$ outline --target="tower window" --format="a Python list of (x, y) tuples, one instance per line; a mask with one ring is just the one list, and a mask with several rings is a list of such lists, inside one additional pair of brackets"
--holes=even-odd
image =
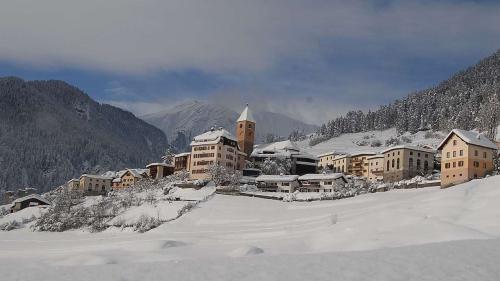
[(252, 124), (248, 124), (248, 128), (252, 129), (250, 128), (252, 128)]
[(241, 124), (240, 123), (239, 128), (243, 128), (243, 124)]

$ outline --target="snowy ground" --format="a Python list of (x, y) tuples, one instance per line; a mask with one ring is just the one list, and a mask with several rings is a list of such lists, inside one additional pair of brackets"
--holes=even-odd
[[(296, 143), (303, 151), (316, 155), (333, 151), (340, 153), (374, 152), (379, 152), (387, 148), (384, 142), (392, 137), (396, 137), (397, 133), (395, 128), (382, 131), (373, 131), (358, 133), (344, 134), (311, 147), (308, 140), (301, 141)], [(437, 146), (446, 135), (438, 133), (443, 136), (436, 138), (425, 138), (425, 132), (418, 132), (415, 134), (411, 134), (407, 133), (403, 136), (409, 137), (413, 141), (407, 145), (428, 145)], [(381, 147), (361, 146), (357, 145), (356, 142), (366, 141), (369, 143), (376, 139), (381, 141), (382, 145)], [(364, 139), (365, 136), (370, 136), (370, 138)]]
[(500, 256), (500, 176), (482, 179), (444, 190), (433, 188), (402, 190), (371, 194), (335, 201), (295, 202), (290, 203), (256, 198), (216, 195), (180, 218), (143, 234), (111, 230), (95, 234), (78, 231), (61, 233), (34, 233), (26, 229), (0, 233), (0, 280), (135, 280), (368, 280), (480, 280), (498, 280)]

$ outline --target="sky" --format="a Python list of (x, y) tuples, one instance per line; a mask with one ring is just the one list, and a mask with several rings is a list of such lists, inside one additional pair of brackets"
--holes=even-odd
[(352, 110), (367, 110), (432, 86), (500, 49), (500, 1), (436, 0), (409, 1), (375, 0), (326, 1), (320, 0), (254, 0), (250, 1), (228, 0), (106, 0), (69, 1), (65, 0), (19, 0), (3, 2), (0, 11), (0, 76), (17, 76), (28, 80), (41, 79), (59, 79), (75, 85), (98, 101), (115, 105), (141, 115), (166, 109), (185, 101), (194, 99), (217, 103), (239, 110), (248, 102), (257, 110), (267, 110), (285, 114), (312, 124), (318, 124)]

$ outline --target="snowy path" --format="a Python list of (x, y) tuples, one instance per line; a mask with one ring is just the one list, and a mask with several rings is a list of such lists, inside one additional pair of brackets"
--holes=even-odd
[[(0, 233), (0, 272), (9, 272), (19, 264), (26, 269), (19, 281), (41, 274), (43, 280), (50, 280), (54, 271), (69, 274), (77, 271), (80, 279), (116, 280), (121, 275), (133, 280), (143, 274), (157, 280), (166, 269), (174, 280), (233, 280), (237, 277), (246, 280), (274, 280), (278, 271), (283, 271), (279, 277), (289, 276), (293, 280), (305, 280), (303, 270), (309, 269), (309, 273), (321, 279), (337, 274), (347, 280), (360, 280), (372, 270), (380, 274), (378, 280), (399, 280), (403, 279), (426, 280), (439, 280), (439, 276), (449, 277), (449, 272), (440, 273), (438, 264), (444, 264), (443, 270), (459, 270), (464, 274), (478, 274), (479, 278), (463, 278), (470, 280), (489, 280), (500, 271), (492, 266), (500, 261), (500, 207), (500, 177), (494, 177), (443, 190), (432, 188), (413, 190), (401, 190), (372, 194), (336, 201), (296, 202), (289, 203), (255, 198), (216, 195), (177, 220), (165, 224), (145, 234), (112, 231), (96, 234), (80, 232), (52, 233), (32, 233), (25, 229)], [(418, 267), (436, 278), (417, 278)], [(349, 272), (356, 268), (360, 271), (350, 276)], [(7, 275), (9, 280), (16, 280), (14, 275)], [(382, 273), (387, 268), (391, 273)], [(243, 277), (245, 272), (253, 274)], [(43, 271), (48, 267), (54, 270)]]

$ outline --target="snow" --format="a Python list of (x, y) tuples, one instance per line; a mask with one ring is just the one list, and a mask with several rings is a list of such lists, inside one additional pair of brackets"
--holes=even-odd
[(260, 175), (254, 180), (257, 182), (288, 182), (295, 181), (300, 177), (297, 175)]
[(111, 225), (121, 225), (132, 226), (136, 224), (142, 216), (145, 216), (158, 219), (163, 222), (168, 221), (175, 219), (180, 215), (180, 211), (189, 204), (189, 202), (183, 201), (160, 201), (153, 204), (145, 204), (127, 209), (126, 211), (118, 215), (106, 224)]
[(458, 129), (453, 129), (443, 141), (439, 144), (438, 148), (442, 148), (442, 147), (452, 134), (455, 134), (465, 142), (469, 144), (475, 145), (479, 146), (493, 149), (497, 149), (497, 148), (496, 144), (495, 144), (485, 136), (477, 132)]
[(419, 151), (431, 153), (436, 153), (436, 151), (431, 149), (428, 149), (416, 146), (408, 145), (396, 145), (398, 146), (394, 146), (381, 151), (382, 155), (383, 154), (392, 150), (399, 149), (407, 149)]
[[(381, 131), (373, 131), (345, 134), (342, 135), (323, 142), (311, 147), (309, 144), (309, 139), (296, 142), (296, 145), (303, 151), (315, 155), (320, 155), (327, 152), (334, 151), (339, 154), (350, 154), (357, 153), (361, 151), (372, 152), (378, 153), (383, 150), (389, 147), (385, 145), (385, 141), (398, 135), (395, 128)], [(415, 146), (420, 145), (429, 145), (435, 148), (441, 141), (446, 136), (442, 134), (442, 138), (425, 138), (426, 132), (422, 131), (415, 134), (406, 133), (402, 136), (406, 136), (412, 139), (411, 145)], [(358, 146), (355, 142), (364, 140), (369, 141), (378, 140), (383, 144), (379, 147), (363, 146)], [(365, 136), (369, 136), (369, 139), (364, 139)]]
[(194, 137), (194, 140), (191, 145), (196, 145), (208, 143), (218, 143), (221, 137), (224, 137), (228, 139), (236, 141), (236, 138), (228, 131), (223, 128), (217, 128), (219, 129), (214, 129)]
[[(302, 176), (299, 177), (299, 180), (303, 181), (316, 180), (333, 180), (337, 179), (345, 177), (344, 176), (344, 174), (340, 173), (324, 173), (322, 174), (306, 174)], [(345, 178), (344, 179), (344, 181), (346, 181)]]
[(251, 122), (256, 123), (255, 119), (253, 117), (252, 112), (249, 110), (248, 103), (245, 108), (242, 112), (238, 119), (237, 118), (237, 122), (243, 121), (247, 121)]
[(32, 194), (19, 198), (15, 199), (12, 203), (12, 206), (19, 202), (20, 202), (31, 199), (36, 199), (41, 201), (49, 205), (51, 204), (50, 202), (38, 194)]
[[(9, 223), (14, 221), (21, 222), (24, 220), (30, 219), (34, 216), (35, 217), (39, 217), (45, 209), (44, 207), (34, 206), (33, 207), (29, 207), (21, 210), (20, 211), (8, 214), (5, 216), (0, 218), (0, 225), (2, 225), (6, 223)], [(1, 231), (0, 233), (0, 238), (1, 236)]]
[(500, 199), (500, 175), (476, 180), (447, 189), (431, 188), (389, 191), (333, 201), (291, 202), (215, 194), (178, 219), (164, 224), (144, 234), (108, 231), (94, 234), (80, 231), (57, 233), (32, 232), (27, 228), (0, 233), (0, 272), (5, 280), (151, 280), (277, 280), (498, 280), (500, 255), (500, 209), (497, 204)]
[(169, 196), (170, 198), (174, 198), (179, 200), (194, 201), (203, 201), (207, 199), (216, 192), (216, 188), (213, 183), (214, 182), (210, 182), (210, 183), (200, 189), (186, 188), (175, 188), (169, 192)]

